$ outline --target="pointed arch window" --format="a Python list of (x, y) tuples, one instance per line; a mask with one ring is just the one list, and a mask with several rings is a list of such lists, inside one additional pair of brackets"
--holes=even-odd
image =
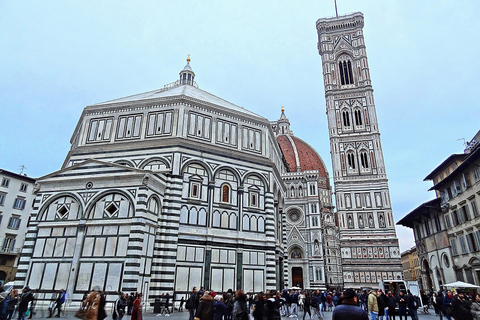
[(230, 203), (231, 201), (231, 189), (229, 185), (227, 184), (223, 184), (221, 188), (222, 193), (221, 194), (221, 202), (226, 203)]
[(357, 110), (354, 111), (355, 123), (356, 126), (362, 126), (363, 124), (362, 120), (362, 116), (361, 111), (357, 109)]
[(368, 169), (369, 167), (368, 161), (368, 157), (367, 152), (363, 151), (360, 154), (361, 165), (363, 169)]
[(355, 157), (353, 153), (351, 152), (347, 154), (347, 160), (349, 169), (354, 170), (356, 166), (355, 165)]
[(354, 84), (352, 70), (351, 62), (352, 61), (349, 60), (345, 61), (340, 61), (339, 64), (340, 77), (341, 81), (341, 85), (345, 85)]
[(344, 127), (350, 127), (350, 119), (349, 112), (346, 110), (342, 112), (342, 116), (343, 122)]

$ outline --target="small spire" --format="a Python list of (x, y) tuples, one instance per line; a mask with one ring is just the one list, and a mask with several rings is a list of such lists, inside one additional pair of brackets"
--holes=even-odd
[(189, 55), (188, 53), (186, 61), (189, 63), (191, 61), (190, 57), (190, 53)]
[(179, 80), (181, 85), (187, 84), (193, 86), (194, 84), (194, 80), (195, 74), (192, 69), (189, 63), (191, 61), (190, 56), (190, 54), (188, 54), (186, 59), (187, 63), (183, 70), (180, 73), (180, 80)]
[(283, 106), (282, 107), (282, 109), (281, 107), (282, 114), (285, 110)]

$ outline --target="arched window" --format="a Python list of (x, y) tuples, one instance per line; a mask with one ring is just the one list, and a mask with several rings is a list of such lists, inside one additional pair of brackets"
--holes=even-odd
[(221, 202), (228, 203), (230, 203), (231, 190), (229, 185), (228, 184), (224, 184), (221, 189), (222, 191), (221, 198)]
[(357, 126), (361, 126), (363, 124), (362, 120), (361, 111), (357, 109), (357, 110), (354, 111), (355, 123)]
[(353, 153), (351, 152), (347, 154), (347, 160), (349, 169), (355, 169), (355, 158)]
[(361, 165), (363, 169), (367, 169), (369, 167), (368, 163), (368, 159), (367, 152), (363, 151), (360, 153)]
[(347, 111), (343, 111), (342, 114), (343, 123), (344, 127), (350, 127), (350, 121), (349, 112)]
[(346, 61), (340, 61), (339, 64), (340, 77), (341, 81), (341, 85), (347, 85), (352, 84), (354, 83), (353, 78), (351, 62), (350, 60)]

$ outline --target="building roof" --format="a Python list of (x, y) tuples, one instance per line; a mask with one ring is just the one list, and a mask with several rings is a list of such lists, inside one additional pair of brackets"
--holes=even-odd
[(36, 179), (28, 176), (25, 174), (19, 174), (2, 169), (0, 169), (0, 174), (3, 175), (10, 176), (8, 177), (15, 178), (21, 180), (27, 181), (33, 183), (35, 183)]
[(413, 228), (413, 221), (422, 217), (429, 217), (431, 210), (442, 211), (440, 206), (441, 198), (436, 198), (425, 202), (413, 210), (396, 223), (398, 225), (402, 225), (406, 227)]
[(436, 175), (441, 171), (445, 169), (445, 167), (449, 165), (456, 160), (463, 160), (463, 159), (465, 156), (465, 154), (453, 154), (450, 156), (445, 160), (424, 178), (424, 181), (429, 180), (433, 180)]
[(316, 151), (311, 146), (301, 139), (300, 139), (292, 135), (281, 134), (277, 136), (277, 140), (284, 155), (285, 159), (289, 166), (288, 171), (291, 172), (318, 170), (320, 176), (327, 177), (327, 172), (323, 161)]

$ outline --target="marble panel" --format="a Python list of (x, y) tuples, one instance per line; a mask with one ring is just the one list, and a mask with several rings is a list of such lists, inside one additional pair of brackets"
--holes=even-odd
[(77, 233), (77, 227), (69, 227), (65, 228), (64, 236), (65, 235), (66, 236), (75, 236)]
[(224, 292), (228, 290), (228, 289), (232, 289), (236, 287), (235, 284), (236, 279), (235, 278), (235, 269), (231, 268), (232, 269), (224, 269), (223, 282), (223, 290)]
[(186, 279), (188, 280), (189, 278), (189, 268), (187, 267), (177, 267), (176, 272), (176, 279), (175, 290), (178, 291), (189, 291), (189, 288), (188, 281), (185, 281)]
[(117, 252), (116, 255), (119, 256), (126, 256), (127, 253), (128, 243), (129, 238), (127, 237), (119, 237), (118, 240), (117, 248)]
[(76, 289), (78, 291), (86, 291), (90, 289), (90, 282), (92, 273), (93, 263), (81, 263), (79, 269), (77, 278)]
[(46, 240), (45, 248), (43, 256), (46, 257), (52, 257), (53, 252), (55, 244), (56, 239), (52, 239), (50, 238)]
[(33, 257), (42, 257), (43, 255), (43, 250), (45, 245), (46, 239), (43, 239), (41, 238), (36, 240), (33, 255)]
[(119, 217), (124, 218), (129, 216), (130, 208), (130, 203), (127, 201), (121, 201), (118, 215)]
[[(178, 246), (177, 249), (177, 260), (180, 261), (185, 261), (186, 259), (186, 247), (182, 246)], [(213, 258), (212, 259), (213, 261)]]
[(105, 286), (104, 288), (105, 282), (107, 266), (107, 263), (96, 263), (94, 266), (94, 271), (92, 277), (92, 287), (98, 286), (101, 290), (105, 290)]
[(52, 290), (55, 280), (55, 276), (57, 275), (57, 271), (58, 263), (46, 263), (41, 286), (42, 290)]
[(257, 256), (257, 252), (252, 252), (251, 255), (251, 264), (253, 265), (257, 265), (258, 261)]
[(120, 284), (122, 273), (122, 263), (110, 263), (109, 266), (108, 270), (108, 274), (106, 282), (106, 290), (109, 291), (120, 291)]
[(244, 270), (243, 273), (243, 287), (245, 291), (245, 292), (249, 292), (253, 291), (254, 287), (254, 274), (253, 270)]
[(250, 252), (248, 251), (243, 251), (243, 264), (245, 265), (249, 265), (250, 263)]
[(93, 256), (98, 257), (102, 257), (104, 256), (105, 248), (106, 238), (102, 237), (103, 238), (96, 238), (95, 240), (95, 244), (94, 249)]
[(149, 235), (149, 239), (148, 248), (147, 256), (152, 257), (153, 255), (154, 245), (155, 237), (153, 235)]
[(40, 282), (41, 282), (44, 271), (45, 264), (43, 263), (33, 263), (30, 270), (30, 278), (28, 282), (28, 285), (32, 288), (39, 288), (40, 286)]
[(102, 227), (100, 226), (89, 226), (87, 229), (87, 235), (101, 235), (102, 231)]
[(254, 292), (260, 292), (260, 291), (264, 292), (265, 290), (264, 279), (265, 279), (263, 270), (255, 270), (254, 273)]
[(50, 236), (51, 232), (51, 228), (39, 228), (38, 233), (38, 237), (46, 237)]
[(92, 256), (94, 241), (95, 239), (92, 237), (86, 237), (84, 241), (82, 256), (87, 257)]
[(233, 250), (229, 250), (228, 253), (228, 263), (233, 264), (237, 263), (236, 262), (236, 252)]
[(195, 255), (195, 247), (187, 247), (186, 256), (186, 261), (194, 261)]
[(60, 228), (56, 227), (58, 228), (54, 228), (53, 227), (52, 232), (51, 236), (53, 237), (54, 236), (56, 237), (63, 236), (64, 230), (64, 228)]
[(108, 237), (107, 240), (105, 250), (105, 256), (109, 257), (114, 256), (115, 256), (117, 244), (117, 237), (115, 236), (111, 237)]
[(198, 262), (203, 262), (204, 258), (204, 248), (196, 248), (195, 257), (195, 261)]
[(56, 281), (54, 285), (54, 290), (66, 289), (67, 287), (68, 280), (70, 275), (71, 264), (69, 263), (60, 263), (58, 267), (58, 269)]
[(195, 286), (198, 288), (200, 288), (200, 287), (203, 282), (203, 275), (202, 268), (200, 267), (196, 267), (194, 268), (190, 268), (189, 282), (189, 286), (191, 289), (194, 285)]
[(119, 226), (119, 230), (118, 233), (124, 235), (128, 235), (130, 232), (130, 226), (126, 225), (121, 225), (123, 226)]
[(211, 273), (211, 284), (210, 286), (212, 290), (218, 292), (222, 292), (223, 290), (223, 269), (216, 268), (212, 268)]
[(228, 259), (227, 252), (227, 250), (220, 250), (220, 263), (227, 263)]
[(212, 249), (212, 255), (211, 259), (212, 263), (218, 263), (219, 261), (219, 250), (217, 249)]
[(76, 242), (76, 238), (67, 238), (65, 248), (64, 257), (73, 257), (75, 249)]
[(103, 235), (117, 235), (118, 233), (118, 226), (104, 226), (103, 231)]
[(62, 257), (64, 252), (66, 240), (65, 238), (58, 238), (55, 245), (53, 256), (56, 257)]

